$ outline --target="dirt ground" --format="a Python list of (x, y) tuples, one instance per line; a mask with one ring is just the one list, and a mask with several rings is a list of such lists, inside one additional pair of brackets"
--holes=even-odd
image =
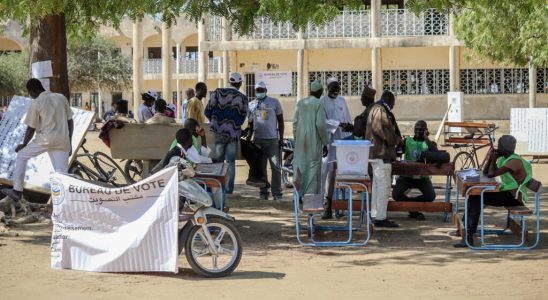
[[(229, 196), (227, 201), (243, 239), (244, 253), (239, 267), (230, 277), (212, 280), (199, 277), (190, 268), (183, 255), (179, 258), (179, 274), (150, 273), (126, 274), (84, 272), (71, 270), (51, 270), (49, 251), (52, 227), (49, 222), (19, 225), (0, 235), (0, 299), (177, 299), (190, 298), (211, 299), (325, 299), (329, 298), (356, 299), (372, 298), (403, 299), (476, 298), (529, 299), (548, 299), (546, 288), (548, 284), (548, 209), (542, 209), (541, 243), (537, 249), (530, 251), (477, 251), (453, 249), (456, 239), (447, 235), (453, 229), (452, 222), (443, 222), (440, 213), (426, 213), (427, 220), (421, 222), (408, 219), (406, 213), (389, 213), (389, 217), (401, 225), (395, 229), (377, 229), (367, 247), (321, 248), (300, 246), (295, 237), (295, 225), (291, 190), (287, 189), (283, 201), (258, 200), (258, 190), (244, 185), (245, 167), (239, 166), (235, 195)], [(536, 164), (534, 168), (535, 177), (548, 184), (548, 165)], [(490, 222), (500, 225), (504, 223), (504, 211), (491, 209), (488, 218)], [(88, 137), (88, 149), (105, 151), (92, 132)], [(548, 196), (546, 192), (540, 201), (546, 203)], [(494, 236), (493, 241), (502, 239)], [(442, 198), (440, 190), (437, 198)]]

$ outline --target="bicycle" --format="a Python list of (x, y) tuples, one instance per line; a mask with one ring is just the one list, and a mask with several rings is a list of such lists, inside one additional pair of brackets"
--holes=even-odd
[(84, 147), (86, 141), (85, 138), (80, 148), (85, 152), (81, 154), (77, 154), (75, 159), (69, 168), (68, 173), (76, 175), (85, 180), (96, 181), (106, 183), (118, 187), (127, 185), (129, 182), (122, 169), (113, 159), (103, 152), (96, 152), (92, 154)]
[[(495, 132), (498, 127), (491, 127), (493, 128), (488, 128), (483, 132), (478, 129), (477, 131), (468, 136), (464, 136), (464, 140), (471, 141), (471, 144), (468, 143), (464, 144), (454, 144), (453, 148), (461, 151), (457, 153), (453, 160), (456, 171), (473, 168), (482, 170), (487, 162), (487, 155), (480, 164), (477, 152), (478, 151), (484, 148), (488, 148), (488, 153), (494, 149)], [(479, 131), (480, 135), (476, 137), (473, 136)], [(463, 147), (466, 150), (462, 150)]]

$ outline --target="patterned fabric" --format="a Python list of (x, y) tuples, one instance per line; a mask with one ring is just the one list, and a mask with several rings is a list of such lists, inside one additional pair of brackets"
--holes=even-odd
[(233, 88), (219, 88), (210, 94), (210, 99), (205, 109), (205, 115), (210, 120), (212, 129), (215, 133), (229, 137), (232, 139), (239, 139), (241, 135), (241, 126), (244, 122), (246, 118), (248, 109), (248, 98), (238, 90)]

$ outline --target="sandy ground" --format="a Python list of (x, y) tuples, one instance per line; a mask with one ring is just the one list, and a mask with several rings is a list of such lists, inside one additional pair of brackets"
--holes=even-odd
[[(179, 258), (179, 274), (149, 273), (129, 274), (95, 273), (70, 270), (50, 270), (49, 246), (52, 226), (48, 223), (20, 225), (0, 235), (0, 299), (177, 299), (190, 298), (211, 299), (326, 299), (335, 297), (345, 299), (383, 298), (394, 299), (486, 298), (523, 299), (548, 299), (545, 289), (548, 285), (548, 209), (543, 209), (541, 244), (536, 250), (522, 252), (490, 251), (483, 252), (455, 249), (451, 245), (458, 241), (446, 234), (453, 229), (452, 222), (443, 222), (440, 214), (428, 213), (426, 221), (420, 222), (407, 219), (407, 213), (392, 213), (388, 215), (400, 224), (400, 229), (378, 229), (366, 247), (325, 248), (303, 247), (296, 242), (291, 190), (286, 190), (284, 202), (258, 200), (258, 190), (242, 185), (246, 170), (241, 165), (238, 169), (238, 182), (235, 195), (229, 197), (227, 201), (243, 239), (244, 253), (239, 267), (230, 277), (212, 280), (199, 277), (190, 268), (183, 255)], [(548, 165), (536, 164), (535, 177), (548, 184)], [(503, 210), (490, 210), (488, 221), (500, 225), (504, 223)], [(88, 147), (92, 150), (104, 150), (91, 133), (88, 137)], [(546, 204), (547, 193), (542, 200)], [(442, 196), (438, 190), (438, 199)], [(502, 239), (495, 237), (493, 241)]]

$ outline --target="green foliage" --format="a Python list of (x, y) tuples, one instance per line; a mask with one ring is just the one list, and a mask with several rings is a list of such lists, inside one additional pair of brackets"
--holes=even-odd
[(548, 3), (544, 0), (522, 0), (518, 1), (512, 0), (412, 0), (407, 4), (415, 10), (419, 10), (428, 6), (430, 7), (450, 9), (456, 16), (455, 28), (457, 37), (465, 43), (466, 47), (472, 49), (476, 55), (504, 65), (524, 66), (529, 62), (537, 66), (548, 66)]
[(0, 54), (0, 95), (9, 96), (17, 94), (21, 95), (26, 94), (25, 86), (29, 76), (28, 65), (29, 67), (29, 57), (28, 52), (17, 53), (13, 52), (12, 53)]
[(67, 61), (69, 78), (69, 84), (71, 89), (82, 90), (96, 89), (99, 85), (101, 89), (113, 91), (124, 90), (132, 85), (132, 65), (131, 58), (120, 53), (113, 43), (105, 37), (97, 36), (91, 39), (77, 40), (71, 40), (68, 49), (68, 57)]

